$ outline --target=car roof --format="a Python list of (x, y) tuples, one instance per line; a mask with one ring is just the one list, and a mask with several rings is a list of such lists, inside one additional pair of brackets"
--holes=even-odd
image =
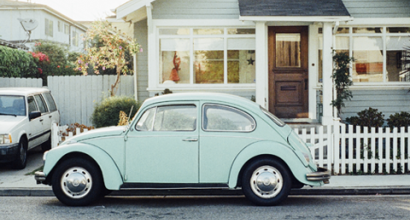
[(184, 93), (168, 94), (154, 97), (147, 99), (144, 103), (145, 106), (161, 102), (184, 101), (207, 101), (212, 102), (212, 101), (225, 103), (228, 104), (232, 104), (240, 106), (245, 108), (252, 109), (260, 109), (260, 106), (254, 102), (248, 99), (238, 96), (224, 93), (202, 92), (190, 92), (188, 93)]
[(8, 87), (4, 88), (0, 88), (0, 94), (7, 95), (26, 95), (50, 91), (46, 88), (45, 88), (27, 87)]

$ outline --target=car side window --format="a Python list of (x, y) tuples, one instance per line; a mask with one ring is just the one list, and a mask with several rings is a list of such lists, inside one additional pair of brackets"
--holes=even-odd
[(173, 106), (162, 106), (158, 107), (155, 115), (154, 126), (153, 131), (192, 131), (196, 130), (197, 109), (195, 105), (175, 105)]
[(208, 131), (230, 131), (249, 132), (254, 130), (256, 126), (255, 120), (248, 114), (238, 109), (231, 107), (222, 105), (212, 104), (206, 104), (203, 108), (203, 120), (202, 127), (203, 125), (203, 130)]
[(46, 102), (50, 112), (53, 112), (57, 110), (57, 108), (54, 100), (52, 96), (49, 92), (45, 92), (47, 93), (43, 93), (43, 96)]
[(29, 112), (30, 113), (34, 111), (38, 111), (38, 108), (33, 96), (29, 96), (27, 99), (28, 102)]
[(152, 131), (154, 115), (155, 115), (156, 108), (152, 108), (147, 110), (146, 110), (143, 114), (139, 120), (136, 125), (136, 130), (143, 131)]
[(34, 95), (34, 97), (36, 101), (38, 106), (41, 113), (46, 113), (48, 111), (44, 101), (42, 97), (39, 95)]

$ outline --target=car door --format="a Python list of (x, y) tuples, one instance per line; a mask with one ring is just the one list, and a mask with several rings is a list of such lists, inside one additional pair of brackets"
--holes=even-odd
[[(40, 117), (29, 120), (28, 125), (25, 129), (27, 130), (28, 141), (29, 139), (28, 149), (30, 149), (34, 147), (39, 145), (41, 143), (39, 137), (41, 136), (42, 130), (42, 126), (41, 117)], [(28, 116), (31, 112), (38, 111), (39, 111), (37, 104), (34, 98), (34, 96), (29, 96), (27, 97), (28, 109)]]
[(125, 182), (130, 183), (198, 183), (198, 119), (198, 102), (185, 102), (156, 106), (146, 109), (133, 128), (127, 133), (126, 150), (126, 171)]
[(37, 94), (33, 96), (37, 104), (38, 108), (41, 113), (40, 119), (39, 120), (41, 124), (42, 125), (38, 128), (42, 131), (41, 132), (38, 137), (40, 144), (43, 143), (48, 140), (50, 134), (50, 130), (51, 126), (50, 127), (51, 121), (50, 114), (48, 110), (47, 106), (41, 94)]
[(51, 129), (52, 122), (53, 123), (59, 123), (60, 117), (59, 112), (57, 108), (57, 106), (50, 92), (46, 92), (42, 94), (42, 95), (47, 105), (49, 114), (50, 122), (49, 128)]

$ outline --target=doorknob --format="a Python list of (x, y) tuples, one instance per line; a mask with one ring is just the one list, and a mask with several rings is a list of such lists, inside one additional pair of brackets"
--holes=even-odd
[(196, 142), (199, 140), (196, 138), (185, 138), (187, 139), (183, 139), (183, 141), (190, 142)]

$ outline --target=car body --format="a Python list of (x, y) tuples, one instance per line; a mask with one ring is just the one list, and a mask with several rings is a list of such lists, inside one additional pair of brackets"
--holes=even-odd
[(27, 151), (42, 144), (43, 150), (48, 150), (51, 145), (51, 127), (52, 123), (58, 123), (60, 119), (59, 112), (50, 91), (45, 88), (26, 88), (17, 87), (13, 88), (0, 88), (0, 162), (12, 162), (15, 168), (21, 169), (26, 166), (27, 158)]
[(331, 174), (325, 169), (319, 168), (314, 164), (308, 148), (290, 128), (274, 116), (252, 101), (233, 95), (214, 93), (182, 93), (165, 95), (148, 99), (142, 105), (129, 126), (108, 127), (87, 132), (67, 140), (59, 146), (45, 153), (44, 157), (45, 163), (44, 170), (35, 174), (37, 183), (52, 185), (54, 193), (61, 202), (68, 205), (86, 205), (96, 200), (100, 195), (108, 190), (151, 189), (184, 189), (191, 188), (234, 189), (242, 187), (243, 192), (250, 200), (259, 205), (277, 205), (286, 198), (291, 188), (305, 185), (318, 186), (328, 182)]

